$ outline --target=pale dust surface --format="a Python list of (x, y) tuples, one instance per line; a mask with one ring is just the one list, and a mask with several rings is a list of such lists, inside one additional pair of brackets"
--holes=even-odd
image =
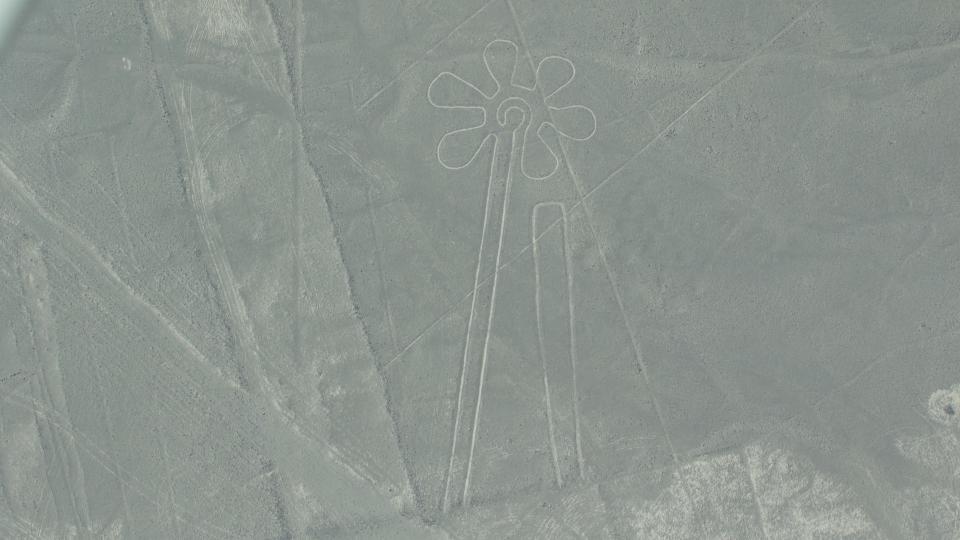
[(960, 4), (946, 1), (850, 0), (461, 0), (445, 1), (169, 0), (61, 2), (4, 3), (0, 28), (0, 538), (87, 539), (460, 539), (960, 539)]

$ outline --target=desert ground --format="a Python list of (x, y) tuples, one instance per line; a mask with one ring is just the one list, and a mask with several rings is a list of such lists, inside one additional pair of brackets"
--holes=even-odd
[(1, 13), (0, 50), (0, 538), (22, 539), (958, 539), (960, 527), (960, 3), (946, 0), (142, 0), (131, 2), (38, 0)]

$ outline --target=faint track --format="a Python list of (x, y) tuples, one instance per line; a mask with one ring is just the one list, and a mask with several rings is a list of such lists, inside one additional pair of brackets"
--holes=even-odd
[[(301, 369), (308, 365), (303, 348), (301, 302), (308, 291), (302, 268), (304, 253), (302, 235), (303, 210), (299, 201), (303, 192), (300, 175), (304, 173), (311, 175), (319, 186), (323, 204), (333, 226), (331, 201), (319, 168), (314, 162), (309, 151), (307, 133), (304, 126), (305, 106), (303, 102), (303, 62), (304, 14), (302, 0), (290, 0), (289, 16), (284, 15), (285, 11), (277, 0), (264, 0), (278, 43), (283, 54), (287, 86), (287, 98), (294, 135), (294, 153), (296, 158), (294, 187), (295, 195), (295, 264), (297, 277), (295, 323), (295, 345)], [(336, 429), (347, 445), (337, 450), (342, 454), (351, 456), (369, 479), (376, 475), (397, 484), (403, 494), (413, 493), (408, 467), (397, 443), (396, 452), (401, 477), (389, 471), (390, 467), (364, 450), (362, 439), (348, 430)], [(357, 306), (350, 277), (343, 259), (343, 247), (334, 227), (331, 240), (344, 272), (351, 317), (358, 327), (365, 347), (364, 352), (375, 364), (374, 349), (370, 340), (370, 332)], [(390, 414), (383, 388), (385, 384), (383, 373), (377, 370), (385, 417), (389, 419), (394, 441), (400, 441), (395, 420)], [(395, 345), (397, 336), (390, 307), (387, 302), (387, 315)], [(358, 167), (364, 168), (352, 154), (342, 148), (333, 148), (357, 162)], [(380, 251), (377, 246), (377, 254), (381, 281), (385, 290)], [(371, 206), (370, 218), (375, 236), (377, 224)], [(320, 245), (330, 246), (317, 240)]]
[(541, 279), (542, 265), (537, 232), (538, 228), (537, 217), (543, 207), (556, 207), (559, 211), (562, 224), (560, 245), (562, 253), (564, 272), (566, 297), (568, 346), (571, 390), (570, 398), (573, 421), (573, 442), (578, 478), (584, 480), (586, 467), (582, 447), (580, 427), (579, 398), (577, 379), (577, 355), (575, 333), (576, 329), (573, 281), (573, 268), (569, 241), (568, 218), (564, 204), (559, 202), (542, 202), (534, 205), (531, 217), (531, 231), (535, 281), (534, 296), (535, 310), (537, 322), (537, 342), (544, 379), (544, 388), (547, 405), (547, 418), (549, 427), (551, 447), (558, 487), (563, 487), (562, 476), (558, 456), (553, 408), (548, 379), (548, 350), (543, 326), (542, 287)]
[[(250, 395), (252, 407), (273, 420), (268, 426), (279, 426), (283, 433), (316, 447), (319, 456), (329, 459), (331, 475), (363, 479), (363, 484), (350, 488), (354, 491), (366, 491), (375, 481), (344, 460), (342, 452), (319, 435), (314, 428), (288, 412), (279, 410), (256, 395), (242, 388), (205, 357), (158, 308), (147, 301), (122, 278), (100, 253), (95, 245), (40, 204), (32, 190), (8, 165), (9, 157), (0, 150), (0, 186), (6, 194), (6, 199), (19, 210), (14, 224), (31, 232), (62, 254), (86, 277), (111, 298), (130, 308), (129, 314), (137, 327), (144, 325), (158, 331), (152, 333), (151, 337), (159, 336), (178, 351), (177, 357), (193, 360), (195, 366), (201, 368), (210, 379)], [(160, 98), (167, 121), (171, 120), (162, 92)]]
[[(35, 399), (43, 403), (63, 418), (62, 422), (70, 429), (70, 417), (63, 385), (63, 377), (60, 366), (60, 349), (54, 326), (46, 267), (39, 243), (35, 239), (29, 238), (22, 241), (19, 247), (19, 261), (24, 301), (29, 316), (34, 348), (39, 364), (38, 369), (40, 376), (30, 379), (30, 387)], [(59, 513), (68, 510), (61, 497), (66, 493), (81, 537), (90, 538), (93, 534), (85, 485), (84, 473), (79, 454), (72, 437), (64, 437), (40, 415), (36, 418), (44, 453), (59, 464), (59, 474), (47, 479), (58, 485), (54, 490), (54, 499)]]
[[(192, 86), (187, 85), (185, 89), (181, 86), (176, 105), (180, 127), (183, 132), (182, 142), (187, 162), (188, 197), (193, 206), (202, 237), (222, 294), (239, 348), (241, 386), (256, 396), (265, 398), (269, 406), (282, 411), (276, 391), (262, 369), (262, 357), (254, 330), (226, 253), (221, 233), (210, 208), (209, 187), (203, 163), (195, 158), (191, 149), (191, 141), (195, 145), (197, 140), (190, 99)], [(278, 487), (278, 493), (282, 493), (282, 508), (278, 515), (281, 519), (292, 514), (287, 508), (291, 503), (292, 495), (282, 475), (277, 475), (276, 481), (285, 485)], [(280, 519), (284, 528), (291, 527), (289, 523)]]
[[(469, 361), (474, 321), (477, 308), (477, 299), (488, 225), (493, 191), (494, 179), (497, 173), (495, 160), (491, 161), (483, 212), (483, 217), (479, 242), (474, 282), (474, 291), (472, 295), (465, 336), (464, 347), (461, 362), (456, 406), (455, 407), (452, 439), (442, 501), (442, 507), (443, 513), (449, 511), (451, 504), (449, 497), (454, 469), (463, 407), (464, 391), (468, 375)], [(497, 157), (499, 141), (494, 138), (493, 155)], [(390, 361), (384, 367), (389, 367)]]
[(546, 346), (543, 326), (541, 277), (539, 244), (537, 238), (537, 218), (540, 208), (550, 203), (539, 203), (533, 207), (531, 218), (531, 230), (534, 267), (534, 298), (537, 332), (538, 350), (543, 378), (549, 443), (556, 483), (559, 489), (563, 487), (563, 481), (556, 440), (556, 432), (552, 402), (549, 383)]
[(520, 147), (515, 142), (519, 134), (519, 128), (511, 132), (511, 139), (502, 207), (500, 214), (500, 224), (494, 263), (494, 271), (491, 288), (489, 310), (483, 343), (475, 409), (465, 476), (462, 499), (464, 505), (469, 505), (471, 496), (470, 488), (474, 456), (482, 407), (483, 388), (485, 384), (492, 328), (494, 320), (499, 270), (503, 248), (509, 202), (509, 198), (517, 154)]
[(402, 69), (390, 80), (386, 83), (377, 91), (363, 102), (355, 109), (359, 112), (365, 109), (389, 88), (403, 77), (431, 53), (439, 47), (455, 33), (494, 2), (496, 0), (487, 0), (485, 3), (455, 26), (443, 37), (436, 42), (421, 55)]

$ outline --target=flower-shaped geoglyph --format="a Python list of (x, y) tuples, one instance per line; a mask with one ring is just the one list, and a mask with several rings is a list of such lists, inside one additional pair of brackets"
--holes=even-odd
[(472, 83), (449, 71), (439, 73), (429, 85), (427, 95), (429, 102), (437, 108), (457, 111), (467, 120), (468, 126), (450, 131), (442, 136), (437, 147), (437, 157), (441, 165), (452, 170), (465, 168), (475, 160), (488, 140), (512, 126), (507, 117), (512, 112), (522, 112), (519, 143), (520, 171), (529, 179), (542, 179), (549, 177), (559, 168), (561, 151), (557, 146), (559, 138), (549, 134), (550, 129), (561, 137), (577, 141), (588, 140), (596, 131), (596, 117), (591, 109), (582, 105), (562, 105), (562, 92), (574, 79), (576, 71), (571, 60), (558, 56), (547, 56), (536, 66), (534, 86), (530, 87), (517, 82), (519, 53), (516, 43), (500, 39), (488, 43), (483, 52), (483, 62), (490, 80)]

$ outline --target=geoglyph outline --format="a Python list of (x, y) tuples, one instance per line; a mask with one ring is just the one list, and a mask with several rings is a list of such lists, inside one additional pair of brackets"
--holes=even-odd
[[(517, 72), (520, 61), (519, 46), (512, 40), (499, 38), (491, 41), (485, 46), (481, 56), (487, 74), (494, 83), (495, 89), (490, 95), (474, 84), (448, 70), (441, 71), (430, 82), (427, 89), (427, 100), (434, 108), (446, 110), (480, 111), (480, 122), (474, 125), (445, 132), (437, 143), (435, 154), (440, 165), (448, 170), (462, 170), (472, 165), (492, 136), (497, 136), (497, 130), (489, 129), (491, 123), (485, 104), (471, 105), (454, 105), (438, 103), (434, 96), (434, 87), (441, 79), (449, 76), (489, 102), (500, 99), (497, 109), (496, 121), (501, 129), (506, 127), (505, 114), (509, 108), (501, 108), (506, 102), (521, 101), (523, 107), (531, 111), (535, 109), (524, 97), (513, 95), (501, 96), (504, 86), (491, 67), (490, 52), (492, 47), (503, 44), (512, 49), (513, 60), (508, 85), (526, 92), (535, 93), (542, 85), (541, 74), (548, 63), (558, 62), (566, 65), (570, 73), (563, 82), (547, 94), (543, 94), (540, 106), (551, 112), (581, 110), (589, 114), (592, 127), (585, 136), (577, 136), (562, 128), (549, 118), (538, 123), (535, 128), (531, 122), (523, 127), (523, 141), (527, 140), (531, 129), (553, 158), (554, 164), (549, 173), (541, 176), (529, 173), (525, 167), (526, 143), (521, 145), (520, 170), (527, 179), (542, 180), (552, 176), (560, 169), (561, 159), (554, 147), (545, 140), (543, 132), (545, 128), (553, 129), (558, 136), (581, 142), (591, 139), (597, 132), (598, 124), (595, 112), (588, 106), (577, 104), (562, 106), (550, 105), (551, 99), (570, 85), (576, 77), (576, 66), (570, 59), (557, 55), (549, 55), (542, 58), (537, 64), (534, 71), (534, 86), (528, 86), (518, 81)], [(442, 149), (449, 137), (474, 130), (488, 128), (488, 132), (478, 144), (474, 152), (465, 163), (454, 165), (444, 159)]]
[[(427, 100), (436, 109), (473, 112), (479, 119), (479, 123), (445, 132), (437, 142), (435, 153), (439, 165), (449, 171), (463, 170), (473, 164), (492, 138), (493, 146), (475, 274), (475, 281), (461, 362), (452, 438), (441, 503), (442, 511), (447, 512), (451, 506), (450, 495), (456, 460), (461, 420), (464, 414), (464, 397), (474, 320), (477, 314), (478, 279), (485, 260), (490, 257), (485, 246), (487, 233), (494, 194), (493, 187), (496, 180), (499, 194), (500, 182), (496, 177), (501, 138), (508, 133), (510, 138), (505, 178), (502, 187), (503, 202), (499, 217), (499, 237), (496, 242), (493, 279), (481, 352), (478, 383), (470, 436), (469, 453), (466, 461), (461, 500), (464, 505), (469, 504), (471, 475), (481, 407), (491, 329), (493, 325), (498, 278), (515, 157), (519, 154), (519, 171), (528, 180), (545, 180), (555, 175), (561, 166), (562, 137), (581, 142), (591, 139), (597, 132), (597, 118), (593, 110), (583, 105), (551, 106), (552, 98), (570, 85), (576, 77), (576, 68), (572, 61), (559, 55), (550, 55), (541, 59), (533, 69), (534, 86), (526, 86), (516, 79), (521, 54), (516, 42), (505, 39), (494, 39), (485, 46), (481, 55), (487, 74), (494, 84), (494, 90), (488, 94), (476, 85), (448, 70), (440, 71), (427, 86)], [(467, 157), (456, 162), (444, 157), (444, 147), (452, 137), (476, 130), (486, 130)], [(482, 100), (475, 104), (456, 102), (437, 102), (436, 85), (448, 77)], [(536, 175), (527, 170), (527, 142), (532, 141), (530, 129), (552, 158), (552, 164), (546, 174)], [(589, 129), (582, 135), (557, 125), (553, 113), (580, 109), (589, 115)], [(510, 72), (503, 83), (491, 65), (491, 49), (501, 44), (510, 50)], [(576, 362), (574, 327), (573, 300), (570, 296), (569, 322), (574, 411), (577, 417)], [(547, 377), (544, 370), (544, 388), (555, 476), (558, 487), (563, 486), (557, 461)], [(559, 84), (544, 93), (543, 73), (551, 64), (562, 69)], [(567, 210), (563, 202), (542, 200), (531, 209), (531, 225), (535, 227), (537, 210), (545, 206), (558, 206), (565, 223)], [(566, 264), (567, 295), (572, 294), (569, 238), (563, 234), (563, 254)], [(578, 417), (575, 432), (577, 471), (582, 480), (584, 472)], [(542, 322), (539, 315), (539, 290), (536, 290), (538, 343), (542, 341)], [(559, 149), (548, 143), (544, 136), (547, 128), (554, 130)], [(512, 112), (520, 112), (520, 123), (513, 128), (507, 117)], [(524, 96), (524, 92), (532, 96), (540, 109), (536, 110)], [(545, 111), (544, 117), (535, 123), (535, 111)], [(540, 286), (538, 270), (535, 262), (536, 288)], [(491, 121), (489, 110), (495, 111), (495, 118)], [(542, 359), (543, 352), (541, 342), (539, 351)], [(514, 92), (503, 92), (513, 87)]]

